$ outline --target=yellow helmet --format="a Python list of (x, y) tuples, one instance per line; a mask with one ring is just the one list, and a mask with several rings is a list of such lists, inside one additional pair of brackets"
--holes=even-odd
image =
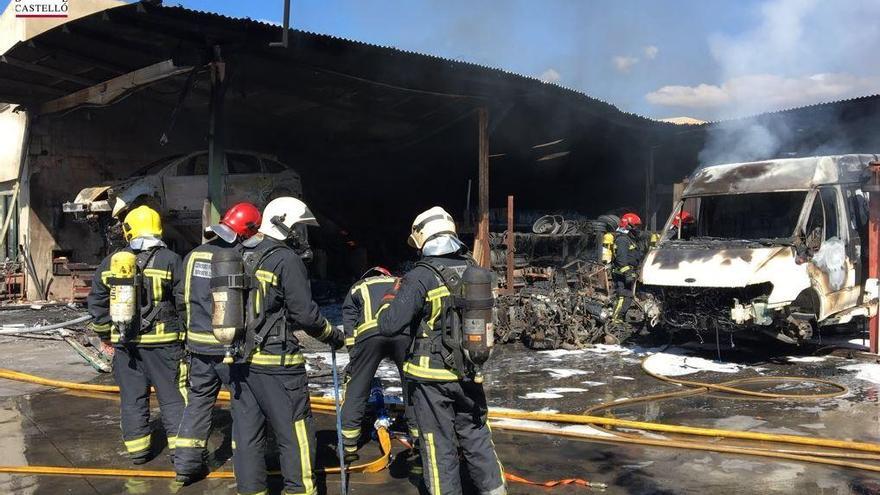
[(153, 209), (147, 206), (143, 205), (131, 210), (125, 217), (123, 223), (123, 233), (126, 241), (130, 241), (135, 238), (145, 236), (161, 237), (163, 232), (160, 215)]
[(441, 207), (437, 206), (423, 212), (416, 217), (412, 225), (412, 230), (408, 240), (409, 245), (417, 249), (421, 249), (426, 242), (440, 235), (448, 235), (457, 236), (455, 224), (452, 216)]

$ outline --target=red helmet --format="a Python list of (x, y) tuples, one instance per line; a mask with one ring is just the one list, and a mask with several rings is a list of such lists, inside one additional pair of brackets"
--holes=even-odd
[(638, 215), (634, 213), (626, 213), (620, 218), (619, 225), (620, 228), (624, 228), (637, 227), (642, 225), (642, 221)]
[(249, 238), (256, 234), (261, 223), (262, 218), (259, 209), (253, 204), (247, 202), (243, 202), (235, 205), (228, 209), (221, 221), (222, 224), (227, 226), (234, 232), (243, 239)]
[(676, 214), (672, 222), (672, 226), (678, 227), (682, 224), (691, 224), (695, 222), (694, 218), (688, 211), (682, 210), (681, 212)]
[[(261, 223), (261, 214), (259, 210), (254, 204), (243, 202), (235, 205), (228, 209), (219, 224), (209, 226), (206, 230), (207, 233), (212, 233), (229, 243), (234, 243), (238, 237), (242, 240), (247, 239), (256, 234)], [(210, 238), (210, 234), (206, 235)]]

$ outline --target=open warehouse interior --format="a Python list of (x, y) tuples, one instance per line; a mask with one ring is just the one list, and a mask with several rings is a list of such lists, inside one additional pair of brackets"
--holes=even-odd
[[(299, 194), (315, 209), (324, 226), (310, 233), (316, 252), (316, 274), (346, 283), (374, 264), (398, 265), (412, 256), (405, 243), (413, 213), (439, 203), (455, 214), (466, 233), (475, 233), (478, 217), (481, 109), (485, 116), (489, 170), (488, 199), (493, 230), (503, 230), (507, 195), (516, 197), (516, 225), (527, 230), (536, 217), (550, 212), (590, 218), (626, 209), (638, 211), (654, 229), (661, 228), (669, 215), (676, 187), (700, 164), (876, 148), (877, 96), (703, 125), (674, 125), (637, 116), (573, 90), (491, 68), (305, 32), (291, 31), (288, 48), (270, 46), (280, 35), (276, 26), (144, 1), (101, 11), (66, 23), (10, 48), (0, 65), (0, 99), (11, 103), (3, 113), (29, 119), (26, 152), (3, 161), (10, 196), (20, 168), (22, 217), (10, 229), (32, 262), (29, 289), (31, 299), (63, 299), (76, 292), (69, 274), (93, 265), (108, 251), (108, 214), (89, 215), (104, 223), (81, 223), (63, 209), (81, 189), (154, 173), (177, 158), (203, 153), (171, 168), (193, 179), (165, 178), (149, 192), (171, 202), (162, 212), (174, 219), (174, 247), (184, 252), (199, 242), (204, 202), (208, 195), (209, 149), (246, 151), (218, 174), (246, 172), (240, 182), (217, 180), (217, 209), (222, 211), (243, 187), (258, 204), (291, 190), (266, 178), (285, 169), (301, 178)], [(262, 167), (252, 153), (264, 155)]]

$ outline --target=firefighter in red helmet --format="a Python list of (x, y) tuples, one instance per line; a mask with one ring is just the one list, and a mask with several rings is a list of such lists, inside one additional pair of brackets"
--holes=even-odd
[(219, 224), (206, 228), (206, 236), (209, 240), (189, 253), (184, 260), (184, 281), (176, 295), (183, 322), (187, 330), (186, 344), (190, 354), (188, 364), (189, 368), (188, 399), (177, 435), (174, 463), (178, 482), (188, 484), (198, 480), (208, 472), (205, 464), (206, 444), (211, 428), (213, 407), (222, 385), (230, 385), (230, 365), (223, 363), (225, 348), (214, 336), (212, 330), (212, 318), (213, 304), (211, 291), (212, 259), (216, 253), (229, 249), (244, 250), (243, 242), (255, 235), (261, 223), (261, 213), (255, 205), (244, 202), (232, 206), (225, 214)]
[(637, 278), (637, 272), (645, 255), (645, 250), (641, 238), (641, 231), (642, 221), (638, 215), (630, 212), (621, 216), (615, 235), (612, 278), (614, 284), (617, 297), (612, 315), (612, 323), (620, 323), (633, 301), (633, 285)]
[(688, 239), (691, 235), (692, 228), (695, 224), (695, 218), (687, 210), (682, 210), (674, 216), (672, 223), (672, 227), (669, 231), (667, 238), (671, 239), (675, 239), (679, 238), (684, 239)]

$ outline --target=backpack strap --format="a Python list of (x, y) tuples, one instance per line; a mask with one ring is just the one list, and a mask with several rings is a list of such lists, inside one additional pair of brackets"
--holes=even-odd
[[(145, 304), (141, 306), (141, 327), (142, 331), (152, 325), (165, 305), (161, 304), (155, 304), (150, 296)], [(138, 274), (142, 285), (138, 290), (143, 291), (143, 286), (145, 279), (144, 271), (151, 266), (154, 258), (160, 247), (157, 246), (136, 254), (136, 262)]]

